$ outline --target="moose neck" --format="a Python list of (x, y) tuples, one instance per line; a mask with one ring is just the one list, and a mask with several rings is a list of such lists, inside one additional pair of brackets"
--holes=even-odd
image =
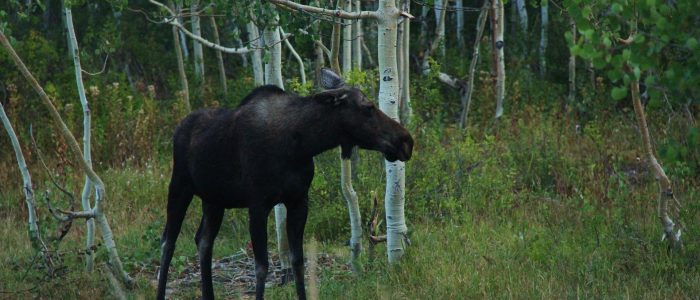
[(345, 141), (345, 134), (338, 116), (339, 108), (305, 97), (300, 99), (299, 105), (297, 113), (291, 116), (295, 119), (291, 124), (292, 137), (295, 141), (296, 145), (295, 149), (296, 155), (298, 155), (310, 158), (330, 149), (337, 147)]

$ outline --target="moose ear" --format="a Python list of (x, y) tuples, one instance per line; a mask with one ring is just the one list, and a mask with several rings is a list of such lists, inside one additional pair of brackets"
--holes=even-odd
[(347, 91), (341, 90), (335, 90), (325, 91), (317, 94), (313, 96), (313, 99), (317, 101), (329, 104), (334, 106), (338, 106), (347, 102), (348, 96)]
[(328, 90), (331, 89), (337, 89), (344, 86), (345, 84), (342, 78), (334, 72), (329, 69), (323, 68), (320, 72), (320, 81), (323, 88)]

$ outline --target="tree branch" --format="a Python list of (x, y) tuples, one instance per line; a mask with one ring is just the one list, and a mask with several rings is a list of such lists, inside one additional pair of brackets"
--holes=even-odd
[(149, 0), (149, 2), (155, 5), (160, 7), (168, 12), (170, 16), (165, 19), (165, 22), (172, 25), (176, 27), (190, 37), (198, 41), (203, 45), (208, 47), (225, 53), (234, 54), (246, 54), (255, 50), (247, 47), (235, 48), (225, 47), (207, 40), (198, 35), (194, 34), (188, 30), (181, 24), (179, 22), (176, 16), (177, 16), (172, 10), (165, 5), (161, 3), (154, 0)]
[(332, 17), (335, 17), (343, 19), (378, 19), (379, 17), (378, 13), (370, 11), (348, 12), (340, 9), (334, 10), (312, 6), (296, 3), (292, 1), (286, 0), (267, 0), (273, 4), (282, 7), (309, 13), (314, 13)]

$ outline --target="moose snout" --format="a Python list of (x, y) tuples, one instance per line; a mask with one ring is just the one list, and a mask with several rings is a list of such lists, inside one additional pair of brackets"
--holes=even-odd
[(414, 141), (410, 135), (406, 135), (402, 137), (401, 136), (399, 144), (397, 148), (398, 149), (397, 156), (398, 160), (403, 161), (407, 161), (411, 158), (412, 154), (413, 145)]

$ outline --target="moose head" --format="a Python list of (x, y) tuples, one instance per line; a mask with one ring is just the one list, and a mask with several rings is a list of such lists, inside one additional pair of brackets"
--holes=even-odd
[(341, 77), (329, 69), (322, 69), (320, 78), (321, 84), (325, 90), (313, 96), (314, 99), (333, 105), (344, 136), (341, 140), (342, 155), (345, 159), (350, 157), (352, 146), (359, 146), (360, 148), (382, 152), (388, 161), (393, 162), (397, 160), (406, 161), (412, 157), (413, 139), (407, 130), (400, 124), (389, 117), (364, 95), (360, 89), (346, 85)]

